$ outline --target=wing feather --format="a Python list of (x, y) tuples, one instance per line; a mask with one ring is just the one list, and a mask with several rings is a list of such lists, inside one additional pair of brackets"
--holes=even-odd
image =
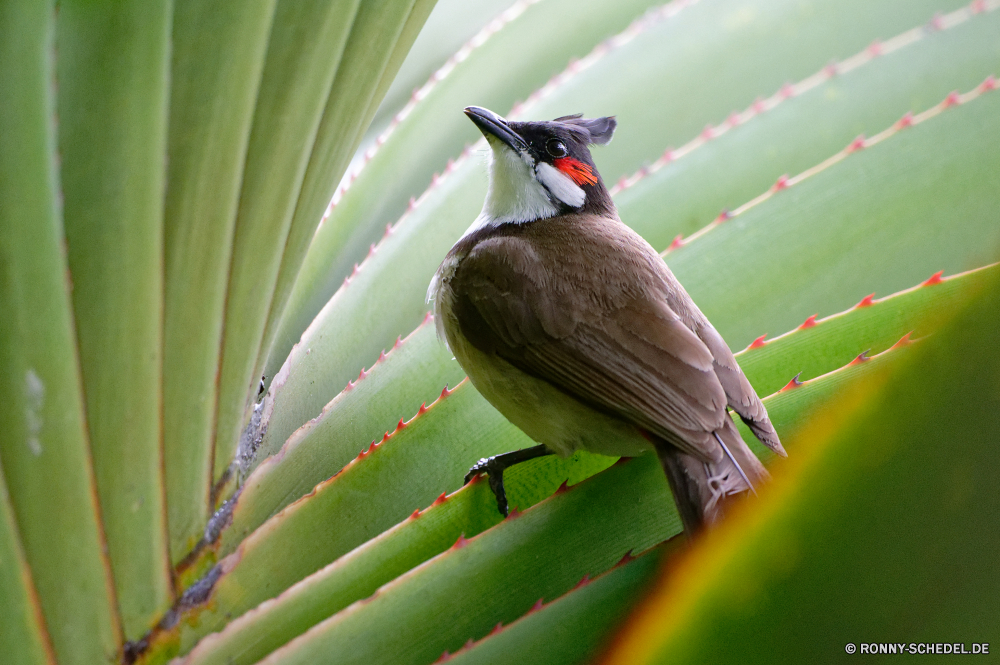
[(716, 358), (705, 342), (687, 327), (656, 290), (639, 291), (623, 289), (611, 279), (593, 281), (590, 293), (580, 294), (560, 271), (545, 269), (530, 247), (516, 238), (500, 237), (481, 242), (462, 261), (451, 284), (454, 294), (454, 310), (463, 334), (481, 351), (496, 354), (519, 369), (604, 412), (616, 415), (676, 445), (679, 449), (706, 461), (716, 460), (720, 450), (710, 434), (725, 423), (727, 396), (716, 370)]

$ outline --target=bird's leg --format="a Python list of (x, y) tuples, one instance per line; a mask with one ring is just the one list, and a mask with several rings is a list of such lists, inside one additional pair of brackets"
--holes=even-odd
[(496, 497), (499, 512), (506, 517), (508, 513), (508, 505), (503, 482), (503, 474), (506, 469), (517, 464), (553, 453), (542, 444), (533, 447), (510, 452), (481, 459), (472, 467), (465, 477), (464, 483), (468, 483), (476, 474), (487, 473), (490, 487)]

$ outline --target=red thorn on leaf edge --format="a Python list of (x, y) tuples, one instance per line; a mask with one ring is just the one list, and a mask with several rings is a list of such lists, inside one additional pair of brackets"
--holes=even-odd
[(359, 264), (355, 263), (352, 270), (350, 277), (352, 278), (356, 276), (359, 272)]
[(764, 334), (755, 339), (746, 349), (755, 349), (764, 347), (767, 343), (765, 340), (768, 334)]
[(772, 191), (779, 191), (787, 188), (788, 186), (789, 176), (786, 174), (778, 178), (778, 179), (772, 188)]
[(939, 31), (944, 29), (944, 21), (942, 16), (940, 12), (936, 12), (935, 14), (928, 24), (928, 27), (935, 31)]
[(468, 541), (465, 537), (463, 531), (458, 538), (451, 548), (453, 550), (457, 550), (465, 547)]
[(408, 211), (412, 211), (416, 206), (416, 202), (414, 197), (410, 197), (407, 208)]
[(385, 350), (383, 349), (380, 354), (379, 359), (375, 362), (380, 363), (385, 361), (386, 355)]
[(443, 504), (447, 501), (447, 497), (446, 492), (442, 492), (434, 501), (431, 505), (432, 507)]
[(449, 390), (448, 386), (446, 385), (443, 389), (440, 395), (439, 399), (442, 399), (448, 397), (453, 391), (454, 390)]
[(800, 330), (811, 328), (816, 326), (817, 324), (816, 320), (817, 314), (815, 314), (808, 317), (798, 328)]
[(921, 286), (930, 286), (938, 284), (942, 282), (943, 270), (935, 273), (929, 278), (923, 282), (922, 282)]
[(421, 324), (422, 325), (424, 325), (432, 321), (433, 321), (433, 315), (431, 312), (427, 312)]
[(732, 218), (732, 213), (727, 209), (723, 209), (720, 213), (715, 220), (716, 223), (721, 223), (726, 221)]
[(986, 11), (987, 7), (986, 0), (974, 0), (971, 4), (970, 8), (973, 13), (982, 13)]
[(423, 402), (418, 410), (418, 415), (421, 415), (427, 412), (428, 408), (427, 410), (426, 402)]
[(475, 644), (475, 640), (474, 640), (470, 638), (465, 644), (463, 648), (466, 649), (471, 649)]
[(590, 583), (590, 575), (584, 575), (583, 578), (572, 588), (577, 589), (585, 586)]
[(828, 77), (831, 78), (838, 74), (838, 64), (834, 61), (827, 64), (823, 69), (824, 74)]
[(673, 240), (669, 246), (667, 251), (672, 251), (677, 249), (681, 247), (683, 243), (683, 235), (678, 234)]
[(530, 614), (538, 611), (542, 609), (544, 604), (543, 599), (539, 598), (528, 612)]
[(510, 509), (506, 518), (505, 519), (513, 520), (518, 518), (522, 515), (518, 508), (519, 507), (515, 506)]
[(568, 491), (568, 479), (563, 481), (561, 485), (556, 490), (555, 494), (560, 494), (564, 493)]
[(997, 90), (1000, 85), (994, 75), (989, 75), (984, 81), (981, 85), (979, 89), (983, 92), (994, 90)]
[(959, 92), (955, 91), (951, 91), (942, 103), (942, 105), (946, 108), (958, 105), (960, 102)]
[(910, 127), (913, 125), (913, 116), (912, 112), (908, 112), (896, 123), (896, 127), (900, 129)]
[(489, 634), (491, 635), (495, 635), (499, 633), (503, 630), (503, 626), (502, 622), (498, 622), (495, 627), (491, 630)]
[(896, 349), (913, 343), (911, 336), (913, 331), (911, 331), (906, 333), (903, 337), (892, 346), (891, 349)]
[(395, 342), (393, 346), (393, 350), (398, 349), (401, 347), (402, 341), (401, 336), (397, 336), (397, 340)]
[(448, 651), (446, 651), (433, 663), (441, 663), (448, 662), (452, 657)]
[(852, 153), (861, 150), (865, 148), (865, 139), (864, 135), (858, 135), (849, 145), (847, 149), (847, 153)]
[(403, 429), (407, 426), (403, 418), (400, 418), (400, 419), (394, 431), (394, 433), (399, 431)]
[(868, 355), (869, 349), (860, 354), (848, 364), (851, 366), (862, 364), (867, 361), (871, 359)]
[(868, 307), (873, 305), (874, 293), (872, 293), (862, 299), (855, 307), (855, 309)]
[(763, 113), (766, 110), (764, 100), (759, 97), (753, 102), (751, 109), (757, 114)]
[(479, 482), (483, 479), (484, 475), (481, 473), (476, 473), (466, 484), (466, 486), (475, 484)]
[(731, 112), (731, 113), (727, 119), (727, 124), (731, 127), (737, 127), (740, 123), (740, 114), (735, 110)]
[(803, 382), (799, 379), (801, 372), (793, 377), (779, 392), (783, 392), (797, 388), (803, 385)]
[(632, 561), (635, 557), (632, 556), (632, 550), (630, 550), (617, 562), (616, 567), (625, 565)]
[(882, 55), (883, 51), (882, 44), (877, 40), (871, 43), (868, 48), (868, 53), (872, 56), (878, 56)]
[(675, 149), (672, 147), (668, 147), (663, 154), (662, 159), (666, 162), (671, 162), (676, 158), (675, 153)]
[(788, 99), (795, 96), (795, 90), (794, 86), (790, 83), (785, 82), (781, 89), (780, 94), (783, 99)]
[(416, 519), (420, 517), (421, 513), (420, 509), (416, 509), (410, 516), (411, 519)]
[(705, 126), (705, 127), (701, 134), (701, 137), (706, 140), (711, 140), (715, 136), (713, 127), (709, 124)]

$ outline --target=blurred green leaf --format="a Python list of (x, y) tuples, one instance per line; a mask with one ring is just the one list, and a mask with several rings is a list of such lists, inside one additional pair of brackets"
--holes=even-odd
[[(304, 176), (285, 245), (254, 374), (255, 378), (261, 374), (292, 288), (299, 273), (309, 245), (347, 165), (390, 82), (436, 0), (371, 0), (360, 4), (342, 58), (342, 64), (332, 86)], [(273, 377), (274, 372), (267, 370), (267, 378)]]
[(632, 618), (606, 663), (695, 662), (843, 662), (846, 645), (884, 641), (922, 643), (987, 642), (998, 626), (994, 607), (1000, 581), (990, 553), (997, 548), (998, 503), (996, 433), (1000, 428), (1000, 356), (996, 352), (996, 323), (1000, 318), (1000, 284), (994, 279), (967, 310), (902, 364), (850, 389), (826, 409), (819, 410), (792, 444), (799, 452), (761, 493), (760, 504), (735, 516), (695, 545), (657, 584), (656, 593)]
[(58, 131), (66, 242), (82, 380), (97, 490), (122, 624), (127, 637), (142, 635), (170, 605), (173, 595), (167, 551), (167, 530), (162, 469), (163, 275), (163, 210), (171, 15), (172, 3), (167, 0), (108, 2), (61, 0), (57, 22)]
[(164, 228), (165, 291), (163, 358), (164, 362), (164, 473), (166, 481), (171, 561), (176, 562), (193, 546), (211, 511), (210, 495), (213, 479), (213, 444), (224, 311), (238, 201), (250, 130), (276, 0), (206, 3), (193, 0), (176, 0), (172, 36), (169, 142)]
[(697, 143), (677, 144), (672, 162), (661, 156), (629, 180), (630, 186), (614, 195), (621, 217), (656, 247), (666, 248), (676, 235), (693, 233), (725, 209), (733, 209), (763, 192), (783, 174), (794, 174), (811, 167), (850, 143), (856, 136), (877, 134), (909, 112), (918, 112), (935, 105), (953, 90), (969, 90), (1000, 69), (1000, 11), (974, 14), (966, 6), (941, 19), (942, 30), (927, 24), (904, 32), (827, 67), (787, 88), (766, 90), (775, 94), (744, 109), (735, 127), (721, 117), (709, 119), (718, 125), (708, 130), (712, 137), (689, 135)]
[[(58, 199), (59, 194), (55, 126), (55, 13), (53, 3), (24, 0), (0, 4), (0, 165), (0, 329), (0, 369), (4, 409), (0, 409), (0, 450), (6, 490), (0, 494), (5, 523), (12, 513), (10, 548), (0, 568), (17, 578), (28, 572), (18, 564), (14, 534), (19, 532), (24, 560), (30, 568), (30, 577), (19, 580), (26, 595), (32, 578), (54, 651), (64, 663), (92, 664), (113, 656), (121, 642), (111, 574), (106, 556), (88, 443)], [(5, 618), (10, 610), (31, 623), (39, 617), (24, 615), (16, 605), (16, 590), (1, 595), (3, 642), (14, 642), (7, 654), (17, 647), (44, 658), (44, 648), (37, 639), (22, 642), (13, 632), (17, 620)]]
[[(45, 625), (42, 610), (20, 540), (7, 488), (0, 467), (0, 653), (4, 654), (5, 661), (11, 665), (55, 664), (55, 657)], [(0, 12), (0, 18), (8, 18)]]

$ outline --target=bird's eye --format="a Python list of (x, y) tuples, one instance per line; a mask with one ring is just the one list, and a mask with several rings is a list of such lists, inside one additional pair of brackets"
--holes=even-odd
[(562, 141), (556, 138), (552, 138), (547, 141), (546, 146), (547, 151), (552, 157), (559, 158), (564, 157), (568, 154), (568, 150)]

